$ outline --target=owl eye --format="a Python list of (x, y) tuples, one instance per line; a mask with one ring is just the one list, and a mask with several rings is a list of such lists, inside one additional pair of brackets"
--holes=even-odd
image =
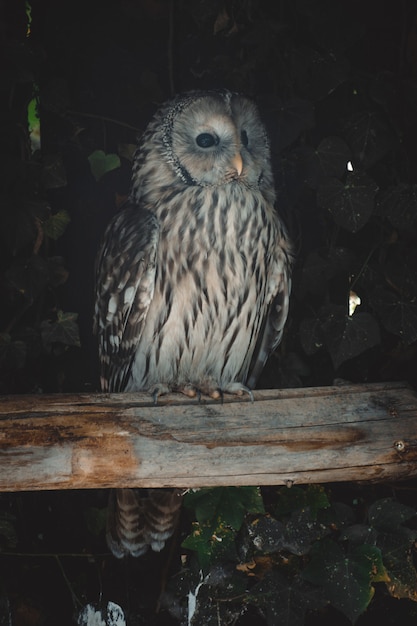
[(247, 147), (249, 142), (248, 137), (246, 130), (242, 130), (241, 133), (241, 141), (243, 146), (246, 147)]
[(196, 142), (198, 146), (204, 148), (208, 148), (218, 144), (219, 143), (219, 139), (216, 135), (208, 133), (200, 133), (196, 138)]

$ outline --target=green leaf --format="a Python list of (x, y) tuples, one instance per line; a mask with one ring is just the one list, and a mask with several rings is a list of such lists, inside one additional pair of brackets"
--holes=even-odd
[(30, 132), (35, 131), (39, 132), (40, 124), (40, 120), (38, 112), (38, 98), (34, 96), (30, 101), (28, 105), (28, 126)]
[[(32, 153), (40, 149), (41, 141), (41, 133), (40, 120), (38, 110), (39, 103), (39, 99), (36, 95), (29, 103), (27, 112), (28, 120), (28, 126)], [(35, 91), (39, 91), (36, 85), (35, 87)]]
[(223, 558), (236, 558), (235, 539), (236, 533), (241, 527), (244, 517), (248, 512), (257, 513), (264, 511), (262, 498), (258, 487), (231, 487), (229, 488), (208, 488), (188, 493), (185, 497), (184, 502), (186, 507), (194, 510), (197, 521), (193, 525), (193, 533), (183, 542), (183, 546), (196, 552), (201, 566), (206, 570), (212, 563), (217, 562)]
[(293, 513), (290, 518), (285, 527), (284, 538), (284, 547), (293, 554), (300, 556), (308, 554), (310, 552), (312, 544), (326, 535), (331, 531), (324, 525), (317, 521), (316, 516), (313, 515), (309, 507), (307, 507)]
[(308, 255), (303, 265), (300, 279), (297, 281), (296, 290), (304, 296), (307, 294), (312, 294), (316, 296), (325, 292), (327, 288), (327, 281), (332, 278), (338, 275), (349, 275), (353, 273), (356, 268), (357, 260), (353, 251), (343, 247), (336, 247), (330, 251), (319, 248)]
[(330, 504), (325, 489), (322, 485), (310, 485), (305, 488), (303, 487), (294, 486), (289, 489), (285, 487), (280, 488), (278, 492), (279, 498), (277, 504), (274, 508), (274, 512), (280, 519), (284, 516), (308, 507), (311, 511), (311, 515), (315, 518), (317, 517), (317, 512), (322, 509), (326, 509)]
[(331, 540), (323, 539), (313, 547), (311, 561), (304, 570), (302, 575), (304, 579), (323, 588), (326, 599), (354, 623), (367, 608), (374, 594), (374, 589), (371, 582), (380, 577), (381, 565), (380, 551), (376, 547), (364, 545), (357, 548), (350, 554), (345, 554), (341, 547)]
[(333, 177), (340, 178), (346, 173), (347, 163), (352, 158), (350, 149), (343, 139), (335, 136), (329, 136), (321, 141), (315, 150), (311, 149), (307, 157), (303, 162), (307, 170), (305, 182), (312, 188), (317, 188), (318, 184), (328, 177)]
[(376, 287), (370, 296), (370, 305), (380, 318), (383, 325), (389, 332), (401, 337), (404, 342), (409, 345), (417, 341), (417, 305), (414, 300), (407, 301), (403, 299), (401, 295), (382, 287)]
[(57, 154), (48, 154), (43, 158), (42, 167), (42, 182), (45, 189), (58, 189), (67, 185), (67, 178), (65, 166), (61, 155)]
[(90, 533), (96, 536), (98, 536), (105, 531), (107, 522), (107, 507), (100, 508), (96, 507), (88, 507), (84, 512), (84, 516), (86, 523), (86, 525)]
[(196, 552), (199, 563), (205, 573), (214, 563), (218, 563), (230, 560), (234, 561), (237, 557), (235, 543), (236, 532), (219, 520), (217, 524), (210, 522), (203, 523), (193, 522), (193, 532), (182, 542), (182, 547)]
[(287, 99), (274, 98), (271, 104), (272, 112), (274, 115), (275, 123), (274, 127), (276, 135), (277, 150), (281, 150), (295, 141), (303, 131), (310, 129), (314, 126), (314, 110), (312, 102), (295, 97)]
[(304, 626), (306, 612), (324, 607), (325, 601), (317, 589), (298, 577), (290, 578), (275, 569), (265, 576), (264, 580), (255, 585), (250, 591), (250, 601), (261, 608), (266, 617), (267, 624), (271, 626), (281, 625), (290, 626)]
[(74, 313), (58, 311), (56, 321), (44, 320), (41, 324), (41, 330), (42, 340), (45, 348), (49, 349), (52, 344), (59, 343), (69, 346), (73, 346), (80, 347), (80, 343), (79, 330), (77, 322), (78, 314)]
[(91, 171), (97, 182), (107, 173), (111, 171), (120, 167), (121, 165), (120, 159), (118, 155), (113, 153), (106, 154), (101, 150), (97, 150), (89, 155), (88, 159), (90, 163)]
[(369, 523), (378, 529), (383, 530), (390, 530), (397, 529), (400, 525), (416, 516), (417, 514), (416, 510), (395, 500), (392, 498), (384, 498), (376, 501), (369, 506), (368, 515)]
[(185, 496), (184, 503), (186, 507), (194, 509), (196, 518), (200, 523), (204, 523), (210, 520), (220, 520), (234, 529), (239, 530), (242, 524), (244, 518), (247, 513), (259, 513), (264, 512), (262, 497), (258, 487), (220, 487), (218, 488), (208, 488), (189, 493)]
[(16, 259), (13, 265), (5, 273), (7, 279), (14, 289), (30, 303), (44, 290), (49, 281), (49, 269), (47, 261), (39, 255), (35, 254), (25, 259)]
[(389, 187), (378, 199), (377, 205), (380, 212), (383, 216), (386, 216), (394, 227), (400, 229), (405, 229), (412, 228), (417, 219), (417, 185), (413, 185), (402, 183), (396, 186)]
[(44, 225), (44, 231), (47, 236), (54, 240), (56, 240), (62, 236), (71, 220), (70, 216), (66, 210), (60, 210), (55, 214), (50, 216)]
[(374, 201), (378, 186), (367, 174), (359, 172), (352, 172), (347, 175), (345, 184), (336, 178), (328, 178), (319, 186), (317, 194), (317, 204), (331, 213), (336, 223), (353, 233), (357, 232), (367, 223), (373, 212), (374, 208)]
[(50, 257), (47, 259), (49, 271), (49, 277), (50, 283), (52, 287), (57, 287), (63, 284), (67, 281), (69, 274), (68, 270), (64, 266), (64, 259), (61, 257)]
[(322, 99), (335, 90), (337, 86), (346, 80), (349, 71), (348, 62), (340, 55), (337, 56), (326, 51), (319, 53), (316, 49), (306, 46), (295, 48), (292, 54), (294, 65), (296, 84), (297, 91), (310, 100), (316, 101)]
[(351, 316), (347, 314), (345, 308), (341, 306), (330, 306), (322, 308), (321, 315), (324, 319), (322, 325), (323, 336), (335, 368), (336, 369), (344, 362), (357, 356), (372, 347), (380, 344), (380, 338), (379, 325), (372, 315), (368, 313), (361, 313), (357, 311)]
[(284, 532), (285, 528), (283, 523), (275, 519), (269, 515), (263, 515), (250, 520), (246, 524), (246, 530), (250, 541), (257, 552), (261, 552), (263, 555), (275, 553), (284, 548), (285, 544), (284, 539)]
[[(168, 582), (167, 593), (163, 595), (168, 602), (165, 606), (172, 614), (178, 616), (182, 607), (187, 606), (187, 624), (195, 626), (214, 626), (235, 624), (238, 617), (245, 612), (246, 604), (245, 594), (247, 578), (243, 575), (234, 571), (233, 567), (226, 563), (217, 565), (212, 568), (204, 576), (200, 568), (197, 573), (192, 564), (190, 568), (182, 570)], [(164, 597), (161, 602), (164, 604)]]
[(417, 602), (417, 573), (415, 568), (411, 549), (417, 537), (417, 531), (401, 527), (394, 532), (379, 532), (377, 540), (377, 544), (381, 551), (383, 560), (389, 579), (387, 583), (387, 588), (390, 594), (397, 598), (407, 598)]
[(368, 169), (383, 157), (395, 144), (397, 140), (392, 128), (383, 114), (373, 111), (362, 111), (353, 114), (344, 127), (343, 133), (354, 154), (354, 160), (364, 168)]
[(321, 328), (322, 322), (320, 318), (304, 318), (301, 322), (299, 329), (299, 338), (303, 349), (308, 356), (314, 354), (323, 347), (324, 343), (322, 330)]
[(417, 514), (415, 509), (405, 505), (391, 498), (385, 498), (377, 501), (370, 505), (368, 513), (368, 520), (377, 533), (376, 544), (381, 551), (383, 560), (388, 576), (387, 587), (391, 595), (398, 598), (407, 598), (417, 602), (417, 573), (413, 561), (412, 548), (417, 538), (417, 530), (401, 526), (405, 522), (415, 518)]

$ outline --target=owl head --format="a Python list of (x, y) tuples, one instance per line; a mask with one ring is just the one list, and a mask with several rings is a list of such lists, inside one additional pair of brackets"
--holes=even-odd
[(156, 114), (148, 129), (138, 150), (138, 159), (134, 168), (134, 179), (143, 175), (149, 183), (152, 177), (150, 173), (150, 168), (161, 183), (168, 184), (197, 185), (203, 187), (220, 188), (226, 185), (237, 185), (270, 193), (273, 188), (268, 138), (256, 106), (248, 97), (225, 90), (220, 91), (195, 91), (180, 95), (163, 106)]

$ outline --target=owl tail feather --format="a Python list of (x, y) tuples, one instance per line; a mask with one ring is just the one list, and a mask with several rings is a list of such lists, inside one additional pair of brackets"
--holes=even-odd
[(129, 555), (136, 557), (143, 555), (149, 548), (158, 552), (162, 550), (166, 541), (174, 532), (177, 524), (182, 502), (182, 489), (112, 489), (109, 497), (106, 538), (108, 547), (116, 558), (122, 558)]

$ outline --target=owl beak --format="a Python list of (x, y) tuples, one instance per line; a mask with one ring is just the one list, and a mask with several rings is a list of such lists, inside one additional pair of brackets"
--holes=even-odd
[(240, 176), (242, 172), (243, 168), (243, 162), (240, 153), (236, 153), (233, 158), (231, 162), (233, 169), (237, 172), (238, 176)]

